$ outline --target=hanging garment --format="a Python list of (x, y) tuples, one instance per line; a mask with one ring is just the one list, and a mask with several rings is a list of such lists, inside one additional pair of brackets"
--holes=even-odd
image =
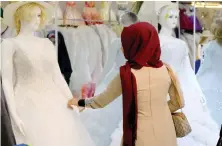
[(68, 53), (64, 39), (64, 38), (61, 32), (58, 32), (58, 61), (60, 68), (61, 71), (64, 76), (65, 80), (66, 80), (67, 84), (69, 84), (71, 75), (72, 73), (72, 69), (71, 64)]
[(197, 74), (197, 78), (202, 89), (206, 97), (209, 109), (210, 109), (211, 113), (212, 116), (219, 126), (222, 124), (222, 115), (221, 117), (222, 109), (222, 70), (221, 66), (222, 58), (222, 46), (217, 43), (217, 41), (213, 40), (208, 43), (203, 47), (204, 55), (204, 59)]
[[(104, 91), (108, 83), (115, 77), (119, 70), (115, 68), (115, 58), (113, 61), (111, 57), (117, 57), (114, 55), (116, 50), (120, 50), (121, 46), (121, 42), (112, 43), (109, 48), (110, 52), (108, 55), (110, 59), (107, 60), (107, 64), (105, 64), (105, 71), (108, 75), (104, 79), (102, 63), (102, 56), (101, 43), (100, 39), (98, 35), (92, 27), (86, 26), (80, 26), (77, 28), (66, 28), (58, 27), (59, 31), (63, 34), (64, 38), (70, 58), (72, 66), (73, 71), (72, 75), (70, 79), (70, 88), (74, 93), (81, 94), (82, 89), (86, 94), (90, 95), (94, 94), (97, 95)], [(111, 141), (110, 137), (114, 130), (118, 125), (121, 119), (122, 113), (122, 102), (121, 97), (114, 102), (108, 106), (104, 109), (99, 110), (95, 110), (85, 109), (80, 115), (83, 122), (97, 146), (108, 146)], [(90, 83), (96, 83), (96, 88), (95, 93), (89, 92), (87, 91), (93, 91), (93, 85), (89, 88), (85, 88), (85, 84), (90, 85)], [(102, 32), (106, 30), (107, 29), (101, 29)], [(108, 37), (106, 35), (105, 41)], [(108, 39), (107, 42), (111, 42)], [(97, 25), (102, 26), (103, 25)]]
[(83, 22), (83, 17), (82, 17), (80, 12), (77, 10), (76, 6), (76, 2), (75, 2), (69, 1), (71, 2), (66, 2), (66, 7), (64, 15), (64, 19), (63, 24), (66, 25), (76, 26), (85, 25), (84, 20)]
[(89, 1), (91, 2), (85, 2), (85, 5), (82, 16), (84, 16), (82, 17), (86, 20), (88, 20), (84, 22), (88, 25), (98, 24), (102, 24), (104, 22), (100, 21), (102, 20), (102, 17), (101, 17), (99, 12), (97, 10), (95, 6), (95, 2), (93, 1)]
[(112, 1), (101, 1), (101, 7), (100, 11), (101, 19), (104, 20), (108, 21), (109, 20), (114, 21), (118, 21), (116, 19), (116, 15), (114, 11), (113, 11), (111, 7), (112, 5)]
[(81, 89), (84, 84), (93, 83), (97, 84), (100, 80), (102, 72), (103, 67), (102, 66), (102, 54), (100, 38), (94, 30), (94, 29), (88, 26), (80, 26), (77, 28), (67, 28), (59, 27), (59, 30), (63, 35), (67, 49), (70, 59), (73, 72), (72, 73), (70, 80), (70, 88), (73, 94), (79, 97), (81, 96)]
[(202, 31), (202, 27), (197, 17), (191, 16), (189, 18), (193, 26), (194, 24), (194, 18), (195, 20), (195, 24), (196, 24), (195, 28), (196, 30), (194, 31), (199, 31), (197, 32)]
[[(8, 99), (13, 102), (8, 103), (9, 108), (16, 110), (10, 110), (10, 114), (13, 115), (13, 130), (15, 134), (16, 142), (19, 144), (24, 143), (33, 146), (95, 146), (94, 143), (82, 122), (76, 111), (67, 109), (67, 101), (73, 98), (73, 97), (60, 71), (57, 59), (54, 45), (49, 40), (35, 37), (25, 39), (19, 38), (5, 39), (2, 43), (2, 59), (7, 61), (2, 62), (2, 78), (3, 88), (5, 92), (6, 99)], [(17, 128), (14, 126), (19, 126), (22, 122), (24, 134)], [(14, 85), (12, 77), (14, 72), (16, 82)], [(16, 71), (13, 69), (16, 68)]]
[[(58, 61), (61, 72), (63, 75), (68, 85), (70, 82), (70, 78), (72, 73), (72, 69), (71, 64), (68, 53), (64, 39), (64, 38), (61, 32), (58, 32)], [(54, 44), (55, 42), (55, 31), (51, 31), (47, 36)]]
[(16, 143), (14, 135), (12, 128), (10, 116), (8, 108), (7, 101), (6, 102), (4, 91), (2, 87), (2, 79), (1, 82), (1, 146), (14, 146)]
[(101, 24), (97, 25), (99, 24), (92, 26), (99, 37), (101, 42), (102, 60), (102, 67), (103, 65), (103, 68), (106, 63), (108, 59), (108, 57), (110, 54), (110, 46), (114, 39), (115, 40), (117, 37), (117, 35), (107, 26), (103, 24)]
[(185, 13), (186, 9), (180, 9), (180, 28), (186, 30), (193, 30), (193, 26), (191, 20), (189, 18)]

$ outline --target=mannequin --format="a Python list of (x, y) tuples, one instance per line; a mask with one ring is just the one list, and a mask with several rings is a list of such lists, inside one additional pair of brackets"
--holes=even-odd
[(188, 48), (185, 42), (179, 39), (172, 37), (172, 31), (177, 25), (179, 13), (178, 9), (170, 6), (165, 6), (160, 9), (159, 18), (159, 22), (162, 27), (159, 34), (162, 54), (161, 55), (161, 60), (171, 66), (177, 75), (181, 85), (184, 96), (186, 106), (183, 109), (183, 111), (186, 115), (190, 123), (192, 128), (192, 132), (187, 136), (183, 138), (178, 139), (178, 146), (199, 145), (206, 146), (210, 145), (215, 146), (218, 138), (217, 134), (219, 130), (218, 126), (216, 124), (209, 115), (206, 104), (206, 101), (195, 76), (195, 74), (191, 67), (189, 60), (188, 52)]
[(222, 117), (217, 115), (221, 115), (221, 111), (222, 105), (221, 106), (222, 100), (221, 98), (222, 94), (222, 69), (220, 64), (222, 55), (222, 19), (218, 19), (217, 22), (212, 23), (212, 31), (214, 39), (203, 46), (203, 49), (204, 59), (197, 74), (197, 77), (199, 82), (208, 102), (208, 105), (211, 111), (212, 116), (218, 124), (220, 126), (222, 122)]
[[(2, 82), (12, 119), (13, 127), (17, 144), (23, 144), (23, 143), (34, 146), (50, 146), (73, 145), (83, 146), (90, 145), (94, 146), (94, 143), (77, 115), (78, 108), (74, 107), (75, 111), (70, 110), (66, 108), (67, 101), (73, 97), (60, 71), (57, 61), (55, 50), (53, 45), (48, 38), (39, 38), (34, 36), (34, 32), (41, 27), (42, 29), (52, 17), (53, 8), (47, 2), (14, 2), (5, 8), (4, 20), (7, 25), (16, 29), (18, 34), (15, 38), (5, 39), (2, 44), (2, 56), (4, 61), (2, 64)], [(84, 140), (80, 139), (84, 136)]]

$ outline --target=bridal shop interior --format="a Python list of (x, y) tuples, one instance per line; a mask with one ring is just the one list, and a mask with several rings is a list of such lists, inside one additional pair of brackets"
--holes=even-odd
[[(119, 72), (121, 66), (125, 64), (126, 60), (122, 52), (121, 33), (124, 27), (121, 22), (123, 15), (127, 12), (134, 12), (140, 22), (148, 22), (155, 27), (159, 35), (162, 61), (172, 67), (180, 82), (185, 102), (185, 106), (182, 110), (186, 115), (192, 130), (186, 137), (177, 138), (177, 146), (216, 146), (218, 142), (222, 121), (222, 23), (222, 2), (213, 2), (203, 1), (199, 2), (185, 1), (56, 1), (47, 1), (45, 5), (38, 4), (12, 1), (2, 1), (1, 6), (1, 85), (1, 92), (5, 94), (1, 101), (1, 133), (2, 146), (10, 146), (23, 143), (33, 146), (120, 146), (123, 133), (123, 124), (122, 95), (106, 106), (96, 109), (85, 108), (82, 112), (77, 112), (75, 107), (73, 111), (65, 108), (69, 99), (62, 100), (59, 89), (64, 89), (64, 93), (69, 97), (69, 92), (75, 97), (83, 99), (90, 99), (104, 91), (108, 85)], [(25, 23), (21, 23), (21, 19), (31, 18), (36, 11), (33, 5), (39, 7), (41, 11), (41, 21), (34, 33), (35, 37), (16, 37), (19, 33), (31, 26)], [(54, 71), (53, 65), (49, 65), (49, 59), (56, 59), (60, 72), (55, 72), (55, 77), (51, 75)], [(44, 27), (40, 27), (44, 16), (48, 16), (48, 20)], [(28, 4), (30, 12), (19, 10)], [(55, 85), (51, 83), (49, 78), (59, 81)], [(11, 51), (2, 51), (9, 48), (14, 51), (14, 56)], [(54, 138), (55, 142), (48, 142), (49, 138)], [(74, 122), (70, 115), (75, 116)], [(67, 132), (61, 134), (62, 129)], [(49, 5), (51, 9), (46, 9)], [(61, 79), (58, 74), (62, 74)]]

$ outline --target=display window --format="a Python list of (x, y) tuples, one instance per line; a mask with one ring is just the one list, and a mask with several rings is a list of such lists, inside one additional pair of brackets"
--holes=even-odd
[(1, 6), (1, 66), (0, 70), (2, 94), (1, 103), (1, 121), (2, 145), (7, 146), (23, 144), (34, 146), (147, 146), (220, 146), (221, 140), (219, 136), (222, 120), (222, 72), (222, 68), (220, 64), (222, 60), (222, 2), (188, 1), (2, 1)]

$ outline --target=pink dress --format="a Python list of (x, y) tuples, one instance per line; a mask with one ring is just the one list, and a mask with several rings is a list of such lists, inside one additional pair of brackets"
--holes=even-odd
[(64, 15), (64, 25), (72, 25), (74, 26), (85, 25), (85, 21), (84, 23), (83, 18), (81, 14), (77, 9), (76, 7), (76, 3), (71, 1), (66, 3), (66, 7)]
[(93, 1), (89, 1), (91, 2), (85, 2), (85, 7), (82, 15), (85, 20), (89, 20), (90, 21), (85, 21), (87, 25), (102, 24), (102, 23), (101, 19), (102, 21), (100, 14), (95, 7), (95, 2)]

